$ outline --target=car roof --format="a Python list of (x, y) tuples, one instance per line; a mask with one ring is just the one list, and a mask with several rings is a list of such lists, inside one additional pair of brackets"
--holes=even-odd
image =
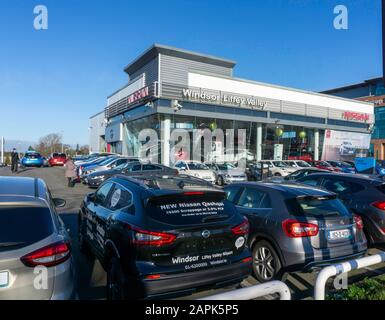
[(294, 183), (285, 183), (279, 182), (281, 183), (269, 182), (248, 182), (246, 183), (235, 183), (230, 186), (240, 186), (244, 187), (249, 186), (256, 186), (267, 191), (272, 190), (279, 192), (284, 193), (289, 196), (296, 197), (305, 195), (308, 196), (329, 196), (334, 194), (321, 188)]
[(44, 181), (40, 179), (36, 178), (22, 177), (0, 177), (0, 203), (6, 201), (10, 201), (10, 198), (14, 200), (10, 202), (21, 201), (26, 201), (26, 200), (39, 202), (39, 199), (46, 199), (46, 185)]
[[(347, 173), (343, 173), (333, 172), (331, 176), (330, 173), (326, 173), (329, 176), (327, 177), (333, 176), (353, 180), (360, 180), (364, 182), (382, 182), (384, 181), (380, 178), (376, 176), (361, 174)], [(315, 173), (311, 175), (312, 178), (321, 177), (325, 176), (325, 173), (322, 172), (319, 173)]]
[[(136, 176), (117, 175), (113, 177), (110, 181), (115, 181), (127, 187), (133, 184), (155, 194), (163, 193), (175, 192), (192, 191), (190, 190), (199, 191), (212, 191), (223, 192), (222, 190), (214, 186), (208, 182), (204, 180), (187, 175), (181, 174), (177, 176), (170, 176), (159, 174), (155, 174), (148, 176)], [(181, 187), (180, 182), (188, 182), (188, 181), (197, 183), (195, 184), (197, 185)], [(151, 185), (145, 182), (149, 182), (151, 181), (155, 182)]]

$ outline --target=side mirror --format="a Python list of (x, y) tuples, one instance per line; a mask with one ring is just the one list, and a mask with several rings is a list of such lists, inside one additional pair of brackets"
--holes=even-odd
[(95, 193), (91, 193), (87, 195), (87, 201), (89, 202), (93, 202), (95, 199)]
[(58, 198), (54, 198), (53, 201), (54, 204), (56, 208), (62, 208), (66, 206), (66, 200)]

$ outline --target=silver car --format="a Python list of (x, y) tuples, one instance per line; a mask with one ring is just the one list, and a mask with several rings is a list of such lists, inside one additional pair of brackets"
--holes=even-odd
[(109, 157), (104, 161), (88, 167), (82, 172), (81, 178), (83, 179), (88, 175), (92, 173), (98, 172), (115, 169), (115, 168), (120, 166), (129, 162), (135, 162), (139, 161), (139, 159), (135, 157), (129, 157), (115, 156), (117, 157), (111, 156), (113, 157)]
[(75, 289), (75, 272), (69, 236), (62, 221), (58, 215), (55, 208), (65, 206), (65, 201), (61, 199), (52, 199), (45, 183), (41, 179), (27, 178), (0, 177), (0, 300), (64, 300), (76, 298)]
[(247, 181), (247, 176), (244, 170), (237, 168), (234, 164), (226, 162), (222, 164), (214, 163), (209, 165), (210, 169), (214, 171), (216, 179), (216, 183), (220, 186), (222, 186), (226, 184), (230, 184), (236, 182), (242, 182)]

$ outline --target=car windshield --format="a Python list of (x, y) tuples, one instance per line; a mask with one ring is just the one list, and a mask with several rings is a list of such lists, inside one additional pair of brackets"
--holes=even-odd
[(104, 158), (104, 160), (102, 160), (99, 164), (102, 166), (107, 165), (114, 161), (115, 159), (116, 158), (112, 158), (108, 157), (109, 158)]
[(228, 170), (235, 169), (235, 166), (233, 164), (227, 163), (223, 163), (225, 164), (217, 164), (219, 170)]
[(297, 165), (300, 167), (306, 168), (307, 167), (311, 167), (311, 165), (305, 161), (297, 161)]
[(189, 170), (209, 170), (208, 166), (204, 165), (206, 164), (195, 162), (191, 162), (193, 163), (188, 163)]
[(285, 162), (279, 161), (273, 161), (273, 165), (276, 167), (279, 167), (283, 168), (287, 167), (287, 164), (283, 163)]
[(326, 162), (321, 161), (317, 163), (319, 164), (317, 165), (319, 165), (327, 167), (331, 167), (331, 165), (330, 164)]

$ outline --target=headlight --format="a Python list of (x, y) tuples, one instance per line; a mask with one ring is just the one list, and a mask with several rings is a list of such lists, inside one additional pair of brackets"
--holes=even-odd
[(223, 175), (227, 178), (231, 178), (231, 175), (227, 174)]
[(102, 176), (93, 176), (95, 177), (91, 177), (91, 179), (98, 180), (102, 180), (106, 177)]

